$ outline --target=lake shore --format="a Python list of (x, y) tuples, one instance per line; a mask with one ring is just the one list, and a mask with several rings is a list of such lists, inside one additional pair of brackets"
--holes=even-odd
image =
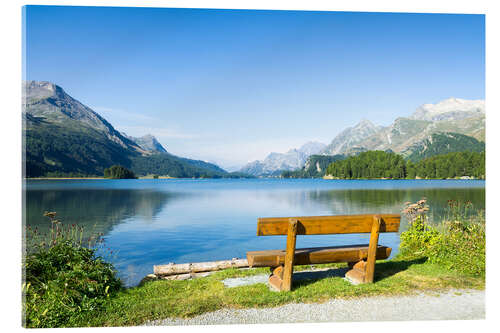
[[(324, 177), (313, 178), (309, 178), (305, 177), (301, 178), (287, 178), (269, 177), (257, 178), (260, 179), (312, 179), (335, 180), (486, 180), (483, 178), (466, 177), (448, 178), (423, 178), (417, 177), (413, 179), (399, 178), (363, 178), (343, 179), (330, 176), (322, 176)], [(23, 178), (23, 180), (111, 180), (111, 178), (99, 177), (35, 177), (31, 178)], [(140, 179), (229, 179), (227, 178), (181, 178), (166, 176), (160, 176), (156, 177), (150, 176), (140, 176), (136, 179), (142, 180)], [(233, 179), (249, 179), (247, 178), (230, 178)]]
[[(25, 180), (111, 180), (111, 178), (99, 177), (39, 177), (35, 178), (22, 178)], [(159, 177), (155, 178), (152, 176), (142, 176), (137, 178), (138, 179), (180, 179), (178, 178), (166, 176), (157, 176)], [(192, 179), (190, 178), (185, 178), (188, 179)]]

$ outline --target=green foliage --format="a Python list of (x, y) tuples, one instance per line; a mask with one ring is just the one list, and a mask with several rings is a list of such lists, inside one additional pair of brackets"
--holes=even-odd
[(415, 215), (409, 215), (410, 223), (408, 230), (402, 233), (400, 237), (400, 256), (404, 258), (412, 258), (425, 257), (431, 263), (440, 265), (448, 269), (475, 276), (484, 276), (485, 272), (485, 227), (484, 212), (478, 212), (471, 214), (471, 204), (459, 204), (455, 201), (449, 201), (448, 218), (439, 225), (435, 226), (427, 225), (425, 212)]
[(140, 175), (154, 174), (163, 176), (167, 176), (177, 178), (248, 178), (252, 176), (235, 172), (229, 173), (216, 165), (202, 161), (183, 158), (164, 153), (159, 153), (148, 156), (135, 156), (131, 158), (131, 169), (135, 174)]
[(461, 152), (465, 151), (474, 152), (485, 152), (485, 143), (477, 140), (472, 137), (457, 133), (436, 133), (432, 135), (431, 139), (425, 140), (424, 143), (419, 146), (414, 148), (411, 154), (406, 158), (413, 162), (417, 162), (422, 159), (438, 155), (446, 154), (452, 152)]
[(363, 152), (355, 156), (351, 156), (344, 160), (337, 161), (329, 165), (327, 169), (327, 174), (331, 175), (338, 178), (343, 179), (374, 178), (406, 178), (406, 164), (403, 157), (392, 152), (376, 151), (369, 151), (367, 152)]
[(119, 179), (136, 179), (136, 178), (135, 174), (131, 171), (122, 166), (118, 165), (114, 165), (104, 170), (104, 177), (106, 178)]
[[(26, 327), (68, 327), (81, 325), (81, 318), (96, 313), (104, 308), (109, 296), (121, 289), (121, 281), (116, 277), (114, 267), (110, 264), (105, 262), (95, 254), (95, 248), (88, 248), (83, 245), (80, 230), (76, 225), (68, 229), (66, 233), (61, 232), (58, 221), (54, 219), (55, 213), (46, 213), (51, 219), (52, 226), (50, 235), (36, 239), (26, 239), (27, 244), (31, 244), (31, 251), (27, 252), (23, 262), (25, 282), (23, 284), (23, 317)], [(27, 231), (27, 238), (32, 237), (31, 233)], [(37, 244), (40, 239), (44, 240)]]
[(403, 232), (400, 237), (400, 255), (406, 258), (417, 258), (426, 255), (430, 249), (437, 243), (442, 242), (442, 234), (435, 228), (426, 224), (422, 216), (418, 216), (410, 225), (407, 231)]
[(452, 178), (466, 176), (471, 176), (477, 178), (484, 178), (485, 174), (485, 152), (471, 152), (465, 151), (463, 152), (454, 152), (442, 155), (439, 155), (424, 159), (414, 164), (412, 172), (422, 178), (439, 178), (443, 179), (448, 178)]
[(112, 165), (120, 165), (132, 171), (137, 175), (154, 174), (182, 178), (188, 177), (205, 178), (213, 178), (228, 177), (237, 178), (239, 175), (230, 175), (224, 170), (213, 164), (201, 161), (182, 158), (166, 153), (158, 153), (146, 156), (142, 156), (136, 152), (129, 150), (110, 140), (100, 132), (86, 127), (72, 128), (45, 123), (28, 127), (24, 132), (25, 136), (25, 143), (23, 147), (25, 151), (25, 177), (85, 177), (102, 175), (105, 169)]
[(404, 178), (413, 179), (417, 177), (423, 178), (440, 179), (453, 178), (467, 176), (478, 178), (484, 178), (485, 174), (485, 152), (454, 152), (427, 158), (415, 163), (409, 160), (405, 161), (402, 156), (392, 152), (376, 151), (368, 151), (331, 164), (327, 167), (327, 174), (340, 179), (381, 178), (404, 179)]
[(109, 140), (100, 132), (90, 129), (75, 130), (50, 124), (42, 126), (35, 126), (28, 128), (25, 132), (25, 143), (23, 147), (26, 153), (25, 168), (26, 177), (61, 176), (70, 176), (74, 175), (83, 176), (101, 175), (105, 167), (114, 164), (129, 166), (129, 160), (130, 152), (119, 145)]
[(226, 174), (226, 172), (214, 165), (200, 161), (195, 161), (187, 159), (183, 159), (169, 154), (161, 153), (148, 156), (135, 156), (131, 158), (131, 170), (138, 175), (154, 174), (179, 178), (189, 178), (193, 177), (198, 178), (219, 178)]

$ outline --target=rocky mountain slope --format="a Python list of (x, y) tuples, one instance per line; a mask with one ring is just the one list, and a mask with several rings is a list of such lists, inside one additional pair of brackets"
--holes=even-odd
[(353, 127), (345, 130), (336, 136), (328, 147), (320, 153), (324, 155), (343, 154), (348, 154), (354, 151), (379, 150), (391, 150), (398, 153), (407, 152), (434, 133), (453, 132), (473, 137), (484, 142), (485, 134), (485, 112), (484, 101), (478, 100), (467, 100), (451, 98), (435, 104), (425, 104), (421, 106), (409, 117), (399, 117), (388, 127), (376, 126), (365, 120)]
[(70, 129), (78, 130), (84, 128), (98, 131), (105, 135), (107, 139), (118, 144), (123, 148), (136, 151), (141, 153), (145, 152), (138, 145), (115, 130), (111, 124), (94, 111), (81, 103), (64, 92), (62, 88), (50, 82), (44, 81), (25, 81), (23, 84), (23, 110), (27, 115), (27, 126), (33, 125), (32, 120), (36, 119), (41, 120), (45, 123), (49, 123)]
[(112, 165), (117, 164), (130, 168), (139, 175), (151, 173), (176, 177), (201, 177), (224, 176), (228, 173), (214, 164), (182, 158), (169, 154), (152, 135), (136, 138), (130, 137), (118, 131), (108, 122), (96, 112), (70, 96), (61, 87), (46, 81), (28, 81), (23, 83), (23, 129), (24, 139), (23, 150), (25, 173), (27, 177), (36, 177), (50, 175), (102, 175), (104, 169)]
[(129, 136), (124, 133), (121, 133), (122, 135), (135, 143), (144, 150), (148, 152), (152, 152), (167, 153), (166, 149), (159, 143), (155, 137), (150, 134), (145, 135), (141, 137), (133, 137)]
[(482, 100), (468, 100), (456, 98), (450, 98), (435, 104), (425, 104), (419, 107), (409, 118), (413, 119), (435, 121), (452, 120), (457, 120), (484, 115), (485, 109), (485, 102)]
[(368, 120), (363, 120), (353, 127), (349, 127), (344, 130), (335, 137), (332, 141), (320, 154), (327, 155), (334, 155), (344, 153), (348, 153), (352, 148), (356, 147), (367, 138), (373, 135), (381, 130), (383, 126), (378, 126), (374, 124)]

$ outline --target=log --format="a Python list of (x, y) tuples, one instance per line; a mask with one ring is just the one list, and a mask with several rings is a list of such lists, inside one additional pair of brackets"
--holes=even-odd
[[(327, 263), (340, 262), (357, 262), (363, 259), (367, 259), (368, 256), (369, 244), (360, 244), (358, 245), (337, 246), (327, 247), (295, 249), (294, 265), (306, 265)], [(247, 252), (247, 257), (250, 267), (276, 267), (284, 264), (286, 254), (286, 250), (266, 250), (264, 251), (255, 251)], [(378, 244), (376, 251), (376, 260), (387, 259), (390, 255), (392, 249)]]
[(248, 263), (247, 259), (242, 259), (234, 258), (231, 260), (227, 260), (207, 262), (190, 263), (180, 264), (171, 263), (166, 265), (154, 265), (154, 274), (159, 276), (180, 275), (178, 274), (194, 273), (214, 271), (230, 268), (241, 268), (248, 267)]
[(190, 273), (173, 275), (163, 276), (158, 277), (163, 280), (185, 280), (195, 278), (205, 277), (213, 273), (214, 272), (203, 272), (199, 273)]

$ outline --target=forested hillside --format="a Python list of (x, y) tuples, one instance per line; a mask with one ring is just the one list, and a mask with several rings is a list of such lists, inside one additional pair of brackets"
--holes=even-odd
[(375, 151), (368, 151), (330, 164), (327, 169), (327, 175), (341, 179), (357, 179), (370, 178), (413, 179), (417, 177), (422, 178), (437, 178), (441, 179), (468, 176), (466, 177), (485, 178), (485, 152), (455, 152), (431, 157), (423, 159), (416, 163), (409, 161), (405, 161), (402, 156), (391, 152)]
[(369, 151), (367, 152), (363, 152), (355, 156), (351, 156), (346, 159), (330, 164), (327, 169), (327, 174), (336, 177), (343, 179), (374, 178), (406, 178), (406, 163), (402, 156), (394, 153), (381, 151)]
[(434, 134), (409, 148), (410, 153), (406, 159), (416, 162), (424, 158), (445, 154), (452, 152), (460, 152), (464, 151), (479, 152), (485, 151), (485, 143), (472, 137), (457, 133), (434, 133)]
[(410, 161), (407, 164), (407, 174), (408, 178), (413, 178), (417, 177), (424, 178), (438, 178), (442, 179), (447, 178), (451, 178), (467, 176), (477, 178), (485, 178), (485, 152), (453, 152), (447, 154), (435, 156), (421, 160), (415, 164)]

